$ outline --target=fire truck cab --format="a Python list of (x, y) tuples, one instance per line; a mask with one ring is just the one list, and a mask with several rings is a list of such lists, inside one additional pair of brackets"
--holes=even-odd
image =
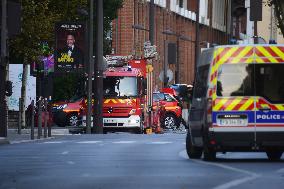
[(104, 72), (103, 87), (104, 92), (103, 119), (103, 123), (104, 129), (112, 128), (113, 129), (117, 128), (134, 129), (138, 132), (143, 132), (144, 128), (143, 124), (145, 99), (144, 77), (140, 69), (129, 66), (125, 66), (121, 67), (110, 67)]

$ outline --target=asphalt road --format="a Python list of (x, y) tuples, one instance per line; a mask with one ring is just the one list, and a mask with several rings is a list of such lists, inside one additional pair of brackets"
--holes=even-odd
[(272, 162), (268, 161), (264, 153), (236, 153), (218, 154), (218, 160), (215, 162), (205, 162), (201, 160), (188, 160), (185, 150), (185, 134), (146, 135), (124, 134), (109, 134), (105, 135), (71, 135), (52, 140), (18, 144), (4, 145), (0, 145), (0, 189), (45, 189), (49, 188), (76, 189), (157, 189), (161, 188), (166, 189), (200, 189), (213, 188), (217, 189), (238, 188), (248, 188), (257, 189), (267, 188), (274, 189), (283, 188), (284, 184), (284, 156), (280, 162)]

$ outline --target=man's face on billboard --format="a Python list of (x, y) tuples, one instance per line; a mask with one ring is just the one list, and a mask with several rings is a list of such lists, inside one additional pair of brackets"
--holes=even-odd
[(67, 45), (68, 47), (72, 47), (74, 45), (75, 41), (75, 39), (73, 35), (67, 35)]

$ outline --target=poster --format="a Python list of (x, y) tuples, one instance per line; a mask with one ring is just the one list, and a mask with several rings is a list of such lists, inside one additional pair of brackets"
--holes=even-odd
[[(23, 65), (21, 64), (10, 64), (9, 67), (9, 80), (13, 82), (12, 87), (13, 85), (12, 91), (13, 89), (13, 94), (8, 99), (8, 109), (14, 111), (19, 111), (19, 99), (21, 96), (22, 77), (23, 69)], [(28, 68), (27, 84), (26, 89), (26, 109), (31, 102), (31, 101), (36, 99), (36, 78), (31, 76), (30, 75), (30, 69)]]
[(55, 27), (56, 37), (55, 62), (54, 60), (55, 66), (55, 72), (57, 73), (74, 72), (83, 72), (84, 70), (85, 58), (85, 52), (86, 47), (85, 42), (86, 41), (85, 36), (85, 25), (81, 23), (76, 22), (72, 23), (64, 23), (60, 22), (62, 23), (57, 23)]

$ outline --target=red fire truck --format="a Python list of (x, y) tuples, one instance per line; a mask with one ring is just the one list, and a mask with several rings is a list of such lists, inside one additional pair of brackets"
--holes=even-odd
[[(103, 88), (104, 93), (103, 116), (103, 121), (104, 131), (111, 130), (131, 130), (137, 133), (141, 133), (145, 131), (147, 127), (156, 129), (155, 132), (159, 131), (159, 120), (162, 114), (161, 112), (162, 108), (154, 110), (151, 115), (152, 119), (148, 119), (147, 106), (147, 100), (151, 99), (147, 95), (146, 67), (147, 69), (146, 59), (142, 59), (136, 60), (132, 59), (128, 60), (127, 57), (117, 56), (106, 56), (108, 67), (104, 73)], [(86, 127), (86, 105), (83, 111), (81, 111), (82, 118), (82, 125)]]

